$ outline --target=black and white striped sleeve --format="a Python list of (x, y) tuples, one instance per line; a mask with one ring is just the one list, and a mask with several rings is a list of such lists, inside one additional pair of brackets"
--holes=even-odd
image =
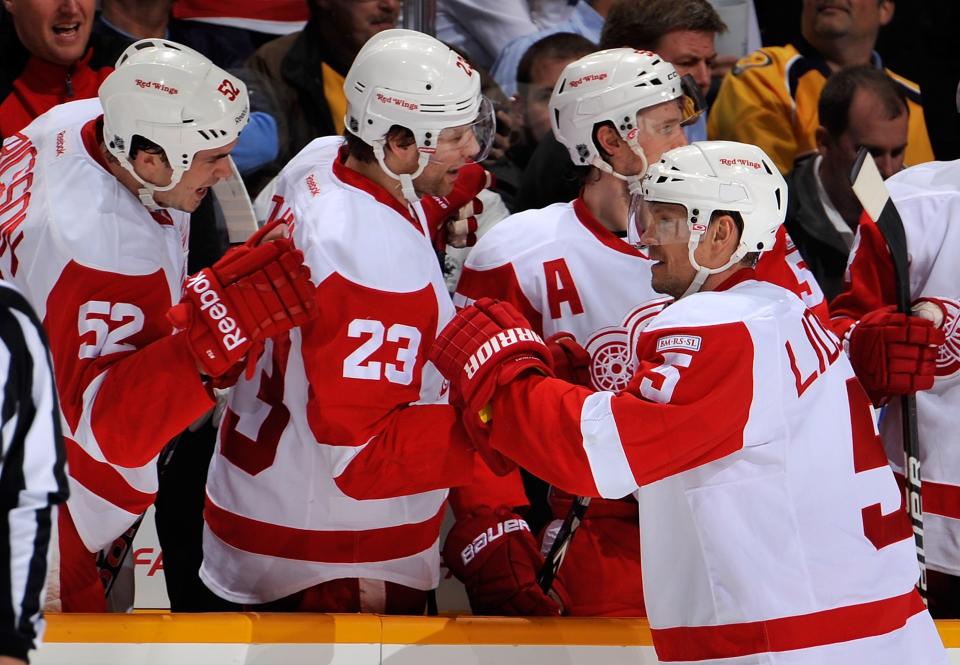
[(66, 500), (68, 493), (63, 442), (53, 373), (45, 334), (35, 314), (22, 294), (7, 283), (0, 281), (0, 421), (0, 654), (26, 660), (28, 651), (40, 641), (44, 626), (42, 614), (51, 530), (56, 528), (56, 505)]

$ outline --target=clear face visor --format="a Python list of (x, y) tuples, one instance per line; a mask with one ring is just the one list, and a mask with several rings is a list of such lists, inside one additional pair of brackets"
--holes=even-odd
[(441, 131), (434, 152), (421, 148), (421, 152), (428, 152), (430, 163), (453, 164), (461, 163), (465, 160), (469, 162), (480, 162), (487, 158), (494, 142), (496, 127), (494, 105), (487, 97), (482, 96), (476, 120), (468, 124), (445, 128)]
[(648, 247), (675, 244), (687, 245), (691, 236), (691, 228), (687, 208), (679, 204), (646, 201), (642, 196), (632, 196), (630, 210), (630, 223), (628, 229), (628, 239), (641, 253)]
[(686, 126), (695, 123), (706, 110), (706, 101), (700, 88), (690, 74), (686, 74), (681, 79), (681, 84), (682, 96), (678, 98), (681, 102), (681, 106), (682, 116), (681, 125)]

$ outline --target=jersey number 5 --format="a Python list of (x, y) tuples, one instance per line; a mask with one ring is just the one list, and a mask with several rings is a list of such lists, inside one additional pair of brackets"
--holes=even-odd
[[(879, 437), (874, 427), (869, 399), (861, 385), (854, 377), (846, 381), (851, 416), (854, 472), (858, 474), (875, 469), (888, 467), (888, 462)], [(878, 550), (912, 536), (912, 528), (905, 510), (901, 493), (901, 503), (899, 509), (884, 515), (880, 503), (867, 506), (861, 510), (864, 535)]]
[[(420, 331), (412, 326), (396, 323), (386, 329), (382, 321), (367, 319), (355, 319), (350, 322), (347, 335), (351, 338), (366, 338), (361, 345), (346, 357), (343, 362), (343, 377), (376, 381), (382, 378), (400, 385), (409, 385), (412, 381), (421, 339)], [(383, 345), (384, 341), (397, 344), (396, 352), (390, 363), (370, 359)]]

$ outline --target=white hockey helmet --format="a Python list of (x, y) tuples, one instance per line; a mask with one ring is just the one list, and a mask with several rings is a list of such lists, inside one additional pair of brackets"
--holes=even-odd
[(691, 77), (681, 77), (673, 66), (655, 53), (627, 48), (600, 50), (566, 65), (556, 84), (550, 101), (551, 121), (555, 136), (568, 150), (574, 165), (591, 165), (628, 182), (632, 193), (638, 193), (643, 172), (630, 176), (616, 173), (600, 152), (594, 141), (594, 130), (598, 123), (609, 122), (616, 128), (623, 139), (643, 161), (645, 172), (648, 161), (639, 142), (638, 111), (672, 100), (683, 99), (682, 124), (689, 124), (703, 112), (704, 104), (699, 89)]
[[(401, 182), (405, 197), (412, 202), (418, 200), (412, 184), (435, 152), (444, 129), (471, 125), (480, 149), (473, 159), (479, 161), (485, 158), (493, 142), (495, 126), (493, 106), (481, 93), (480, 75), (468, 62), (441, 42), (423, 33), (404, 29), (390, 29), (379, 33), (367, 41), (354, 60), (344, 82), (347, 107), (344, 123), (348, 130), (373, 148), (381, 169)], [(414, 174), (394, 174), (384, 163), (383, 155), (386, 133), (395, 125), (409, 129), (413, 134), (420, 156), (418, 168)]]
[[(684, 296), (698, 291), (708, 276), (725, 270), (739, 261), (748, 253), (770, 251), (774, 246), (778, 230), (785, 220), (788, 186), (776, 166), (763, 150), (754, 145), (725, 141), (703, 141), (667, 151), (658, 163), (651, 165), (643, 181), (644, 206), (660, 203), (678, 204), (686, 209), (685, 227), (672, 238), (660, 238), (658, 242), (687, 242), (689, 259), (697, 274)], [(724, 266), (712, 269), (703, 268), (695, 261), (694, 252), (715, 211), (732, 211), (741, 214), (743, 225), (738, 246)], [(656, 238), (658, 230), (654, 229), (647, 235), (643, 226), (651, 217), (648, 210), (636, 215), (635, 221), (640, 227), (640, 237)]]
[[(249, 120), (249, 102), (245, 84), (192, 49), (164, 39), (143, 39), (129, 46), (118, 59), (115, 70), (104, 81), (98, 91), (104, 114), (104, 139), (108, 150), (141, 184), (140, 197), (148, 207), (154, 208), (153, 192), (173, 189), (190, 166), (197, 151), (222, 147), (234, 141)], [(173, 172), (171, 182), (161, 187), (145, 182), (134, 170), (129, 153), (134, 136), (140, 136), (161, 147)]]

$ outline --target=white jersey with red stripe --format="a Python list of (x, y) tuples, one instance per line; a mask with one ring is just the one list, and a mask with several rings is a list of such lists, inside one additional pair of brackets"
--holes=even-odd
[(157, 488), (156, 458), (163, 446), (213, 405), (187, 346), (174, 337), (165, 312), (180, 299), (186, 268), (189, 215), (172, 209), (151, 214), (107, 169), (98, 144), (99, 100), (91, 99), (58, 106), (33, 121), (23, 132), (8, 138), (0, 156), (0, 273), (18, 285), (36, 309), (49, 336), (67, 449), (71, 489), (69, 510), (86, 548), (96, 551), (120, 536), (152, 502)]
[(646, 604), (659, 661), (727, 664), (804, 665), (947, 663), (935, 626), (914, 589), (918, 574), (911, 529), (873, 422), (869, 402), (837, 340), (796, 296), (780, 287), (753, 279), (752, 271), (742, 270), (715, 292), (697, 293), (674, 303), (648, 325), (639, 339), (640, 367), (625, 393), (595, 392), (534, 374), (500, 388), (492, 401), (492, 445), (544, 479), (576, 494), (617, 497), (638, 491)]
[(309, 6), (302, 0), (175, 0), (172, 7), (173, 16), (178, 19), (192, 20), (278, 35), (283, 35), (302, 30), (309, 16)]
[[(441, 464), (451, 436), (463, 436), (446, 396), (447, 385), (426, 358), (426, 351), (454, 311), (434, 252), (419, 223), (383, 189), (336, 160), (339, 140), (317, 139), (282, 171), (273, 215), (294, 225), (294, 238), (311, 271), (320, 310), (320, 318), (268, 347), (251, 381), (241, 377), (231, 396), (208, 478), (202, 580), (220, 596), (242, 604), (267, 602), (334, 578), (364, 578), (386, 580), (422, 590), (439, 584), (439, 534), (447, 493), (428, 465)], [(469, 456), (462, 463), (472, 469)]]
[(481, 238), (468, 256), (454, 296), (454, 303), (460, 308), (483, 296), (509, 301), (518, 308), (544, 338), (559, 332), (571, 333), (591, 356), (591, 378), (597, 389), (616, 390), (626, 386), (631, 374), (629, 340), (631, 330), (657, 313), (672, 299), (652, 290), (650, 263), (636, 248), (604, 227), (580, 198), (570, 203), (554, 204), (543, 209), (526, 211), (507, 218)]
[[(507, 301), (516, 306), (544, 338), (559, 332), (570, 332), (591, 356), (591, 375), (594, 387), (600, 390), (616, 390), (626, 386), (633, 372), (633, 342), (645, 324), (673, 299), (652, 290), (650, 262), (639, 250), (603, 226), (579, 197), (575, 201), (519, 213), (506, 219), (481, 238), (468, 257), (453, 300), (459, 308), (485, 296)], [(773, 250), (762, 255), (756, 271), (759, 277), (792, 290), (826, 320), (824, 296), (782, 227)]]
[[(960, 448), (956, 444), (957, 414), (960, 409), (960, 282), (957, 277), (960, 255), (960, 161), (922, 164), (900, 172), (887, 181), (889, 192), (902, 218), (906, 239), (909, 267), (910, 297), (913, 302), (921, 298), (935, 301), (944, 315), (943, 326), (947, 341), (940, 349), (933, 388), (916, 394), (920, 448), (926, 562), (929, 569), (960, 576)], [(863, 216), (848, 264), (845, 290), (834, 301), (835, 328), (841, 335), (865, 313), (897, 303), (892, 259), (877, 224)], [(880, 425), (889, 459), (896, 472), (902, 475), (904, 464), (900, 399), (891, 399)]]

